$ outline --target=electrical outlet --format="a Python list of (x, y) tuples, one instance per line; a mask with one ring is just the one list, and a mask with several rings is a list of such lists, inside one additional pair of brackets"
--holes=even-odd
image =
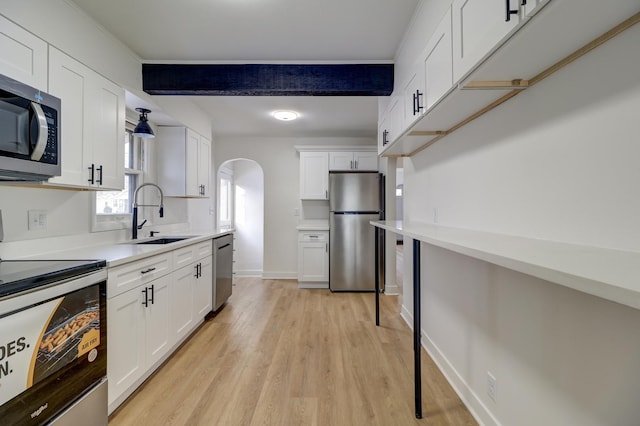
[(487, 392), (490, 398), (495, 402), (497, 402), (497, 381), (495, 377), (491, 372), (487, 371)]
[(28, 230), (43, 230), (47, 228), (47, 210), (28, 210)]

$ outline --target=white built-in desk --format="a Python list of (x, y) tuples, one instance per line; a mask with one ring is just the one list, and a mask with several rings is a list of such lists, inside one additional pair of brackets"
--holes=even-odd
[(371, 225), (432, 245), (440, 247), (510, 269), (530, 275), (589, 294), (635, 308), (640, 310), (640, 252), (624, 251), (550, 241), (417, 223), (404, 223), (400, 221), (374, 221)]
[[(557, 242), (419, 223), (404, 223), (400, 221), (371, 221), (376, 233), (384, 230), (399, 234), (413, 239), (413, 323), (414, 345), (414, 374), (416, 418), (422, 418), (421, 395), (421, 375), (420, 356), (421, 346), (420, 331), (420, 249), (421, 243), (429, 244), (539, 278), (608, 300), (640, 310), (640, 252), (625, 251)], [(379, 325), (379, 286), (376, 282), (376, 325)], [(376, 234), (376, 252), (378, 239)]]

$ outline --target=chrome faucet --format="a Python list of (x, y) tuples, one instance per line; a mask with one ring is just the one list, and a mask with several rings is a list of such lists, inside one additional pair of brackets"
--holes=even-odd
[[(153, 183), (144, 183), (137, 187), (134, 192), (133, 196), (132, 211), (132, 239), (137, 239), (137, 233), (138, 229), (142, 229), (142, 227), (146, 221), (146, 220), (140, 225), (138, 225), (138, 207), (144, 207), (148, 206), (153, 207), (159, 207), (159, 216), (163, 218), (163, 193), (161, 188), (157, 185)], [(138, 193), (144, 186), (151, 186), (155, 187), (159, 191), (160, 197), (160, 205), (150, 204), (137, 204), (137, 197)]]

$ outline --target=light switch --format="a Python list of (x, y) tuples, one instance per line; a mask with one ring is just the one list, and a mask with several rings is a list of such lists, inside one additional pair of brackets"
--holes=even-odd
[(47, 210), (28, 210), (28, 230), (42, 230), (46, 229), (47, 225)]

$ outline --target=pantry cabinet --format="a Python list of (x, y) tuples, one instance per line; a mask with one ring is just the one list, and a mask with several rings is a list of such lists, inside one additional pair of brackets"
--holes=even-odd
[(372, 151), (358, 151), (354, 152), (348, 151), (331, 151), (329, 154), (329, 171), (378, 171), (378, 160), (377, 153)]
[(48, 61), (47, 54), (47, 43), (43, 40), (37, 37), (0, 15), (0, 56), (0, 73), (6, 76), (46, 92), (48, 91), (47, 80), (47, 65)]
[(50, 48), (49, 65), (49, 93), (60, 98), (62, 103), (61, 158), (62, 170), (61, 176), (48, 180), (51, 184), (97, 190), (121, 190), (124, 186), (124, 150), (125, 118), (125, 97), (124, 90), (74, 59), (54, 48)]
[(305, 151), (300, 153), (300, 199), (305, 200), (328, 200), (328, 184), (329, 156), (328, 152)]
[(157, 147), (158, 171), (159, 184), (163, 189), (165, 196), (205, 198), (210, 196), (211, 142), (191, 129), (184, 127), (160, 126), (154, 143)]
[(497, 47), (516, 29), (521, 20), (522, 12), (520, 8), (520, 0), (453, 0), (452, 7), (452, 34), (453, 56), (453, 80), (458, 81), (470, 71)]

